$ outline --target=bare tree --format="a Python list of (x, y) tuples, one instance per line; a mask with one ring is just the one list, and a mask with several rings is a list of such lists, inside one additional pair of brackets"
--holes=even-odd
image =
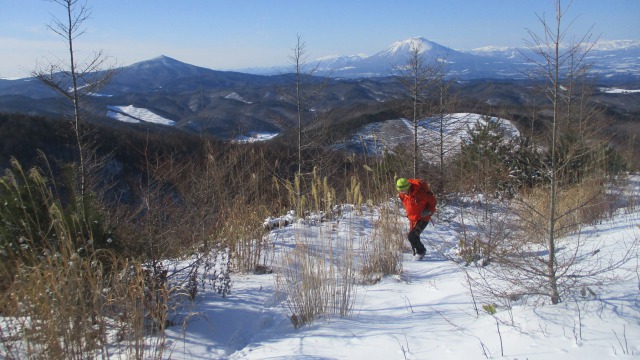
[(327, 78), (323, 79), (315, 76), (319, 63), (314, 66), (309, 63), (306, 44), (303, 40), (301, 35), (297, 35), (296, 45), (292, 48), (292, 52), (289, 57), (292, 68), (292, 72), (283, 75), (286, 88), (282, 92), (284, 99), (294, 105), (295, 113), (295, 125), (297, 149), (298, 175), (302, 174), (304, 166), (303, 151), (313, 146), (317, 141), (319, 133), (314, 133), (312, 137), (306, 130), (306, 126), (318, 115), (314, 112), (313, 106), (321, 92), (327, 87)]
[(302, 214), (307, 190), (312, 187), (313, 178), (318, 175), (322, 176), (332, 160), (323, 155), (327, 153), (322, 149), (323, 138), (326, 134), (320, 121), (321, 111), (317, 106), (330, 78), (316, 76), (319, 64), (313, 65), (309, 63), (306, 45), (301, 35), (298, 35), (296, 43), (289, 58), (292, 66), (292, 71), (283, 75), (283, 87), (281, 91), (281, 95), (285, 102), (293, 105), (295, 118), (294, 123), (290, 128), (295, 132), (295, 141), (297, 153), (297, 170), (293, 183), (286, 179), (284, 183), (292, 187), (294, 194), (294, 204), (297, 214)]
[(568, 28), (561, 27), (568, 8), (563, 8), (559, 0), (555, 4), (555, 21), (549, 22), (543, 17), (539, 17), (543, 30), (542, 36), (529, 31), (532, 40), (527, 44), (533, 55), (527, 57), (537, 70), (531, 77), (545, 86), (550, 111), (548, 143), (544, 144), (548, 150), (545, 161), (534, 161), (544, 174), (543, 185), (527, 188), (518, 195), (511, 211), (512, 219), (499, 219), (509, 224), (500, 227), (508, 230), (509, 237), (500, 235), (496, 241), (490, 240), (495, 234), (490, 234), (478, 244), (499, 244), (492, 250), (494, 266), (483, 269), (478, 285), (485, 291), (508, 302), (529, 295), (549, 299), (552, 304), (557, 304), (567, 296), (612, 280), (610, 271), (619, 267), (633, 257), (637, 243), (630, 244), (628, 253), (620, 260), (614, 261), (601, 256), (598, 245), (589, 248), (581, 229), (585, 224), (602, 218), (607, 208), (604, 188), (603, 173), (599, 168), (603, 162), (598, 156), (602, 143), (596, 135), (600, 126), (588, 98), (589, 91), (583, 86), (588, 68), (586, 56), (591, 48), (589, 33), (576, 42), (567, 40)]
[(93, 156), (93, 151), (90, 146), (84, 127), (86, 120), (86, 114), (84, 114), (84, 102), (87, 98), (107, 85), (115, 73), (114, 66), (108, 64), (109, 58), (101, 51), (96, 52), (89, 58), (82, 60), (77, 60), (77, 52), (74, 45), (77, 38), (85, 33), (84, 24), (90, 17), (91, 12), (85, 1), (73, 0), (47, 0), (58, 5), (64, 9), (64, 16), (58, 17), (52, 14), (52, 23), (48, 25), (49, 29), (64, 39), (68, 50), (69, 59), (63, 60), (51, 61), (47, 64), (38, 65), (31, 74), (72, 103), (72, 124), (78, 150), (79, 160), (79, 184), (81, 199), (83, 198), (87, 189), (88, 165), (88, 158)]
[(437, 66), (432, 66), (426, 63), (426, 59), (423, 57), (422, 44), (418, 43), (412, 43), (409, 56), (404, 64), (397, 66), (394, 70), (398, 79), (404, 86), (408, 94), (410, 102), (407, 113), (412, 122), (413, 128), (413, 177), (417, 177), (419, 172), (420, 155), (418, 130), (420, 120), (424, 119), (428, 114), (428, 96), (434, 83)]
[[(550, 153), (550, 164), (548, 169), (549, 179), (549, 203), (547, 233), (547, 243), (548, 257), (546, 261), (549, 291), (549, 295), (553, 304), (557, 304), (560, 300), (558, 289), (556, 249), (556, 228), (559, 215), (557, 211), (558, 195), (558, 179), (560, 170), (562, 166), (557, 155), (559, 140), (559, 129), (562, 124), (567, 122), (571, 108), (567, 107), (568, 113), (562, 114), (561, 109), (563, 95), (571, 96), (571, 94), (563, 94), (563, 82), (568, 81), (572, 84), (578, 76), (585, 73), (588, 66), (585, 62), (586, 56), (592, 46), (587, 45), (591, 37), (590, 32), (576, 42), (567, 43), (567, 28), (562, 26), (565, 13), (568, 8), (561, 7), (561, 0), (556, 0), (555, 5), (555, 22), (548, 22), (543, 15), (538, 17), (543, 29), (544, 34), (540, 35), (528, 29), (531, 39), (527, 44), (528, 48), (536, 55), (528, 58), (537, 66), (534, 76), (543, 78), (547, 85), (546, 90), (547, 96), (552, 106)], [(569, 89), (574, 89), (571, 85)]]
[(439, 60), (434, 65), (434, 82), (433, 84), (434, 92), (437, 96), (434, 106), (432, 123), (435, 135), (432, 139), (427, 139), (427, 149), (432, 149), (437, 162), (438, 174), (435, 187), (437, 192), (441, 194), (445, 193), (446, 164), (448, 155), (452, 152), (458, 149), (453, 140), (458, 137), (460, 132), (464, 131), (463, 125), (464, 121), (459, 121), (456, 117), (451, 115), (455, 107), (455, 97), (452, 93), (453, 79), (447, 78), (447, 71), (445, 67), (445, 61)]
[(461, 243), (461, 255), (472, 261), (482, 258), (484, 264), (490, 260), (491, 266), (482, 267), (472, 281), (478, 296), (489, 298), (509, 306), (512, 302), (526, 297), (556, 304), (570, 297), (594, 295), (598, 287), (617, 280), (613, 271), (636, 257), (638, 243), (636, 239), (624, 244), (624, 256), (614, 260), (600, 242), (586, 241), (589, 234), (581, 232), (584, 226), (602, 219), (611, 210), (605, 190), (602, 150), (603, 140), (597, 136), (602, 125), (588, 98), (589, 90), (584, 86), (588, 65), (585, 60), (590, 47), (590, 34), (580, 38), (578, 42), (566, 43), (567, 29), (561, 26), (567, 10), (557, 0), (555, 4), (555, 22), (547, 22), (544, 17), (538, 17), (545, 31), (540, 36), (530, 31), (532, 39), (528, 45), (533, 55), (527, 57), (538, 69), (533, 78), (545, 86), (549, 104), (540, 104), (550, 108), (549, 140), (538, 144), (547, 149), (546, 159), (532, 156), (532, 165), (542, 173), (542, 178), (523, 189), (502, 213), (508, 216), (483, 218), (475, 222), (477, 236), (465, 237), (466, 241)]

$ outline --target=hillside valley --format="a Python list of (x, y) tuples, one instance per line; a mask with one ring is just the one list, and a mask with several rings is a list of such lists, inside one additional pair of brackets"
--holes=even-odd
[[(404, 62), (411, 46), (421, 46), (426, 60), (447, 56), (450, 63), (447, 99), (449, 113), (471, 113), (500, 117), (511, 121), (525, 134), (542, 129), (548, 118), (546, 95), (536, 83), (519, 75), (500, 73), (507, 68), (518, 70), (513, 55), (517, 49), (480, 49), (474, 52), (461, 53), (421, 38), (414, 38), (394, 44), (374, 56), (324, 59), (318, 60), (317, 75), (326, 74), (325, 68), (350, 69), (350, 75), (334, 70), (333, 77), (309, 76), (305, 80), (309, 86), (323, 89), (307, 101), (302, 124), (311, 131), (322, 129), (324, 141), (329, 145), (343, 144), (369, 124), (407, 117), (406, 89), (391, 73), (390, 64)], [(89, 114), (89, 121), (102, 127), (135, 131), (203, 136), (224, 140), (255, 138), (270, 139), (279, 134), (285, 134), (296, 127), (296, 109), (290, 97), (292, 80), (285, 67), (271, 69), (271, 75), (213, 70), (188, 64), (166, 56), (159, 57), (117, 69), (110, 83), (97, 93), (87, 97), (85, 107)], [(603, 113), (609, 124), (606, 129), (615, 143), (622, 144), (640, 133), (640, 77), (636, 76), (637, 62), (631, 60), (639, 47), (634, 43), (625, 43), (614, 47), (598, 49), (596, 59), (613, 58), (606, 76), (594, 76), (590, 100)], [(0, 80), (0, 112), (23, 114), (51, 119), (62, 119), (69, 106), (62, 98), (33, 77), (14, 80)], [(595, 74), (602, 74), (606, 66), (598, 59)], [(385, 137), (398, 135), (386, 131)], [(465, 63), (465, 72), (459, 69)]]

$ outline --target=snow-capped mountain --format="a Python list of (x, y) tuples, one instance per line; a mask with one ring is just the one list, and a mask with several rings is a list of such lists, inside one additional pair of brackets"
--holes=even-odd
[(417, 49), (420, 54), (436, 51), (445, 52), (451, 50), (438, 44), (430, 41), (422, 37), (415, 37), (406, 40), (394, 42), (389, 48), (385, 50), (378, 53), (377, 55), (390, 56), (395, 56), (399, 54), (403, 56)]
[(324, 72), (339, 71), (343, 71), (351, 69), (354, 62), (360, 61), (367, 57), (367, 55), (336, 55), (332, 56), (329, 56), (318, 59), (315, 60), (319, 65), (319, 70)]
[(419, 54), (427, 60), (444, 60), (448, 62), (454, 62), (458, 61), (462, 58), (467, 58), (468, 56), (452, 49), (445, 47), (422, 37), (415, 37), (406, 40), (394, 42), (391, 46), (362, 61), (371, 65), (387, 63), (387, 68), (391, 65), (392, 67), (406, 64), (413, 51), (417, 50)]
[[(474, 74), (478, 73), (479, 77), (486, 75), (483, 69), (486, 65), (486, 60), (471, 54), (466, 54), (441, 45), (422, 37), (413, 37), (408, 39), (395, 42), (386, 48), (372, 55), (337, 55), (322, 57), (308, 62), (313, 65), (318, 65), (316, 75), (324, 76), (329, 75), (339, 78), (357, 78), (390, 76), (394, 69), (405, 64), (408, 60), (413, 49), (418, 49), (420, 54), (427, 62), (436, 60), (445, 61), (453, 67), (452, 71), (461, 73)], [(280, 73), (292, 70), (288, 66), (283, 66), (268, 68), (249, 68), (241, 69), (237, 71), (264, 75)]]
[(372, 77), (387, 76), (392, 74), (396, 68), (406, 64), (410, 57), (413, 50), (417, 49), (420, 56), (424, 58), (426, 62), (440, 61), (444, 61), (452, 67), (452, 71), (459, 73), (467, 73), (475, 69), (480, 72), (481, 70), (477, 65), (481, 59), (474, 56), (460, 52), (436, 43), (422, 37), (415, 37), (404, 40), (395, 42), (385, 49), (378, 52), (373, 55), (369, 56), (340, 57), (341, 61), (339, 67), (330, 67), (331, 63), (324, 59), (320, 59), (316, 60), (320, 65), (319, 69), (327, 69), (331, 68), (333, 76), (338, 77), (352, 78), (359, 77)]
[[(524, 78), (523, 72), (530, 67), (523, 55), (530, 51), (525, 48), (499, 47), (488, 46), (465, 51), (452, 49), (422, 37), (415, 37), (395, 42), (386, 48), (372, 55), (332, 56), (320, 58), (310, 62), (318, 65), (316, 75), (329, 75), (339, 78), (379, 77), (392, 75), (395, 68), (407, 63), (413, 49), (418, 49), (426, 64), (435, 61), (445, 61), (449, 75), (462, 79), (492, 78), (503, 79)], [(590, 51), (588, 61), (593, 64), (593, 73), (604, 78), (619, 77), (640, 78), (640, 41), (632, 40), (618, 40), (614, 41), (602, 41), (595, 44)], [(275, 68), (244, 69), (239, 71), (257, 74), (268, 74), (281, 73), (291, 69), (284, 66)]]
[(475, 55), (483, 57), (498, 57), (514, 59), (520, 56), (519, 52), (521, 51), (517, 48), (509, 47), (503, 47), (487, 46), (473, 49), (468, 51), (469, 54)]
[[(598, 76), (604, 79), (614, 77), (634, 79), (640, 78), (640, 40), (615, 40), (611, 41), (599, 41), (594, 44), (585, 44), (589, 49), (588, 56), (585, 61), (591, 65), (591, 74)], [(489, 59), (510, 59), (519, 67), (526, 67), (524, 58), (533, 56), (532, 50), (527, 48), (499, 47), (494, 47), (488, 46), (469, 50), (467, 53)]]
[[(626, 53), (633, 56), (640, 54), (640, 40), (614, 40), (610, 41), (599, 41), (594, 44), (588, 44), (591, 55), (604, 56), (609, 55), (612, 53)], [(475, 55), (485, 57), (507, 57), (516, 56), (522, 52), (526, 53), (530, 50), (526, 48), (504, 47), (487, 46), (485, 47), (475, 48), (465, 52)]]
[(596, 51), (607, 51), (636, 50), (636, 51), (640, 50), (640, 40), (612, 40), (608, 41), (599, 41), (594, 45), (593, 50)]

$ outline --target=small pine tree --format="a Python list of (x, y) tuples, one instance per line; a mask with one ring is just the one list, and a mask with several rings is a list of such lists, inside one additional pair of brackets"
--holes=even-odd
[(498, 122), (486, 116), (483, 120), (477, 122), (474, 127), (468, 129), (468, 139), (462, 144), (461, 151), (461, 167), (466, 174), (465, 178), (472, 178), (472, 188), (488, 193), (497, 189), (497, 185), (506, 183), (508, 171), (505, 162), (509, 149), (506, 143)]

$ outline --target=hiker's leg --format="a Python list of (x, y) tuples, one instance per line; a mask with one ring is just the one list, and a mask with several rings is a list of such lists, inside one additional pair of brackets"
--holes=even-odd
[(426, 249), (420, 240), (420, 235), (427, 225), (429, 223), (424, 221), (419, 221), (410, 231), (408, 234), (408, 239), (412, 246), (414, 254), (423, 255), (426, 253)]

